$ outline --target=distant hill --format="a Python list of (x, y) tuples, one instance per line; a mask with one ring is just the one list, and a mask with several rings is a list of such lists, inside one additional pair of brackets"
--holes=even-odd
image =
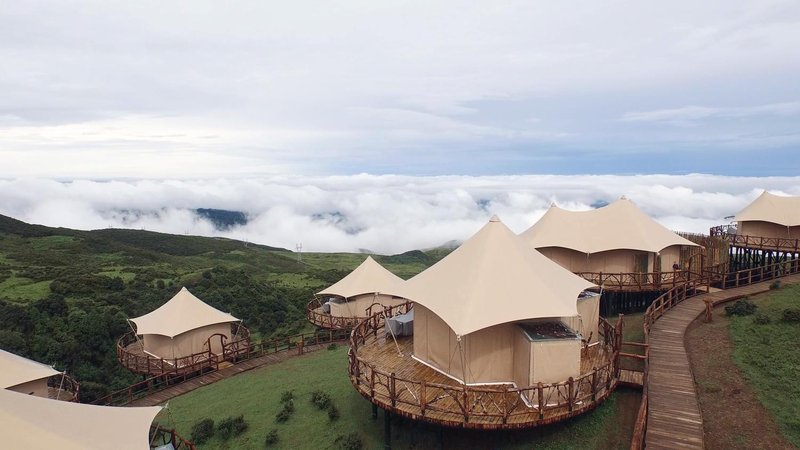
[(224, 231), (236, 226), (246, 225), (249, 222), (246, 214), (242, 212), (207, 208), (198, 208), (193, 211), (199, 216), (207, 219), (213, 223), (216, 229)]

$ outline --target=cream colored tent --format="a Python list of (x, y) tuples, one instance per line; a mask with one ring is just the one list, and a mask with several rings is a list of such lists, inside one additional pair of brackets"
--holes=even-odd
[[(130, 320), (136, 325), (136, 333), (142, 337), (144, 351), (154, 356), (165, 359), (181, 358), (209, 350), (208, 346), (209, 338), (217, 334), (225, 336), (227, 343), (231, 338), (231, 322), (241, 321), (230, 314), (220, 311), (203, 302), (183, 287), (175, 296), (162, 306), (145, 315)], [(222, 339), (217, 336), (211, 339), (211, 352), (218, 354), (222, 352)]]
[(363, 317), (367, 315), (367, 311), (375, 302), (383, 306), (394, 306), (402, 303), (406, 300), (396, 296), (405, 281), (389, 271), (375, 261), (370, 255), (357, 268), (333, 285), (317, 293), (318, 296), (328, 297), (335, 296), (337, 300), (329, 302), (331, 315), (338, 317)]
[(764, 191), (760, 196), (736, 215), (737, 227), (737, 234), (762, 237), (800, 239), (800, 196), (780, 196)]
[(593, 272), (616, 273), (636, 272), (640, 273), (651, 272), (657, 269), (657, 256), (666, 266), (661, 269), (671, 270), (672, 264), (679, 261), (681, 246), (697, 246), (697, 244), (679, 236), (661, 225), (637, 208), (633, 202), (624, 197), (604, 207), (587, 211), (568, 211), (552, 205), (543, 217), (520, 235), (543, 254), (573, 272)]
[(2, 424), (2, 448), (13, 449), (105, 450), (149, 450), (149, 432), (151, 424), (161, 407), (108, 407), (55, 401), (0, 389), (0, 424)]
[(0, 388), (37, 396), (47, 398), (48, 396), (48, 389), (47, 382), (50, 377), (63, 374), (47, 365), (14, 354), (0, 349)]
[[(404, 297), (414, 301), (414, 358), (461, 382), (470, 384), (493, 383), (513, 383), (526, 386), (531, 383), (531, 373), (536, 372), (536, 382), (562, 381), (580, 372), (580, 341), (573, 339), (569, 342), (556, 340), (533, 362), (531, 343), (525, 338), (518, 322), (542, 321), (561, 322), (560, 318), (577, 316), (577, 296), (593, 284), (565, 270), (536, 251), (495, 217), (482, 229), (445, 258), (406, 282), (402, 291)], [(554, 349), (563, 343), (567, 348)]]

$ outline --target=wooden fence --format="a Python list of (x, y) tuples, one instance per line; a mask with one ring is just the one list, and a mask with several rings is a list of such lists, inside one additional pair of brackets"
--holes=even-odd
[(710, 228), (710, 235), (721, 238), (726, 240), (733, 246), (762, 250), (775, 250), (789, 252), (796, 254), (800, 252), (800, 239), (794, 238), (783, 238), (755, 236), (736, 234), (736, 229), (725, 225)]
[(363, 396), (382, 408), (413, 419), (422, 419), (442, 425), (481, 429), (504, 429), (519, 428), (559, 421), (576, 415), (595, 407), (615, 389), (619, 376), (619, 363), (621, 336), (611, 324), (601, 318), (601, 335), (603, 343), (611, 349), (609, 362), (577, 377), (562, 382), (517, 388), (509, 385), (495, 386), (470, 386), (462, 384), (440, 384), (418, 379), (402, 378), (391, 372), (384, 371), (368, 360), (359, 356), (359, 348), (374, 343), (383, 324), (384, 317), (390, 317), (398, 311), (394, 308), (387, 308), (386, 313), (378, 313), (363, 321), (354, 328), (351, 334), (348, 371), (353, 384)]
[(175, 430), (162, 427), (159, 425), (155, 424), (150, 427), (150, 438), (149, 440), (150, 448), (157, 448), (171, 444), (173, 450), (195, 450), (195, 445), (178, 434)]

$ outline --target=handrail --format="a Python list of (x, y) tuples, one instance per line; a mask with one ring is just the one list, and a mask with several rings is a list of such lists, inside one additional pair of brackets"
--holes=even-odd
[[(447, 425), (481, 428), (494, 426), (511, 428), (544, 423), (573, 416), (594, 407), (615, 389), (619, 375), (619, 356), (622, 339), (614, 326), (600, 317), (602, 343), (610, 349), (610, 360), (605, 364), (579, 376), (561, 382), (522, 387), (504, 386), (477, 386), (441, 384), (400, 377), (395, 373), (382, 370), (366, 359), (359, 356), (359, 348), (376, 339), (386, 317), (392, 317), (404, 304), (375, 314), (358, 324), (351, 332), (348, 370), (351, 381), (361, 395), (382, 407), (410, 417), (427, 417), (432, 421)], [(556, 416), (545, 419), (545, 412), (558, 411)], [(438, 413), (439, 418), (429, 417), (433, 413)]]
[(598, 272), (575, 272), (575, 274), (602, 287), (607, 290), (613, 290), (617, 289), (622, 290), (635, 288), (640, 291), (647, 290), (660, 290), (664, 288), (674, 286), (687, 280), (698, 276), (698, 274), (690, 270), (682, 269), (683, 270), (654, 272), (620, 272), (616, 273)]
[(47, 379), (48, 394), (49, 398), (70, 402), (80, 402), (80, 384), (73, 378), (65, 373), (62, 374), (54, 375)]
[(796, 238), (789, 238), (769, 237), (737, 234), (735, 226), (732, 228), (727, 225), (722, 225), (710, 228), (710, 236), (720, 237), (729, 241), (731, 245), (763, 250), (779, 250), (792, 251), (794, 254), (800, 252), (800, 239)]
[(210, 345), (208, 350), (177, 358), (167, 359), (155, 357), (145, 353), (139, 354), (129, 351), (128, 346), (140, 341), (134, 331), (129, 331), (118, 339), (116, 348), (117, 358), (124, 367), (133, 372), (143, 374), (147, 376), (167, 374), (182, 370), (195, 370), (199, 364), (210, 366), (218, 365), (221, 360), (234, 360), (246, 354), (250, 345), (250, 333), (248, 329), (239, 323), (233, 323), (231, 332), (236, 339), (222, 345), (222, 354), (220, 358), (211, 351)]
[(318, 312), (318, 308), (322, 306), (321, 302), (318, 298), (314, 298), (306, 305), (306, 317), (308, 321), (317, 326), (328, 329), (335, 329), (350, 330), (358, 324), (362, 320), (366, 319), (367, 316), (346, 317), (340, 316), (334, 316), (330, 314)]
[(165, 446), (171, 443), (174, 450), (195, 450), (195, 444), (179, 435), (174, 428), (171, 429), (163, 427), (158, 424), (153, 424), (150, 428), (150, 437), (149, 441), (151, 449), (157, 446)]
[[(219, 369), (219, 361), (210, 367), (203, 360), (182, 368), (176, 368), (161, 374), (150, 377), (109, 394), (92, 402), (92, 404), (111, 405), (119, 406), (128, 404), (135, 400), (165, 389), (210, 371)], [(280, 353), (295, 349), (299, 354), (303, 354), (306, 346), (316, 345), (337, 342), (348, 339), (350, 333), (343, 330), (330, 330), (326, 332), (319, 331), (303, 333), (282, 338), (270, 339), (248, 344), (247, 350), (243, 349), (235, 361), (240, 362), (249, 360), (270, 354)]]

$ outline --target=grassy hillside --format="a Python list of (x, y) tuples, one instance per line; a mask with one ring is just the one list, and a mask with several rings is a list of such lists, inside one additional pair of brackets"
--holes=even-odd
[[(354, 390), (347, 376), (347, 347), (339, 346), (333, 350), (324, 350), (245, 373), (193, 391), (169, 401), (168, 410), (163, 411), (158, 420), (163, 424), (177, 428), (182, 435), (190, 437), (192, 424), (208, 417), (218, 423), (227, 417), (243, 415), (249, 427), (242, 435), (226, 441), (217, 435), (199, 447), (203, 449), (264, 449), (266, 433), (277, 429), (278, 441), (268, 448), (293, 449), (297, 448), (332, 449), (340, 448), (336, 440), (353, 433), (357, 434), (366, 449), (383, 448), (383, 412), (376, 421), (371, 418), (371, 404)], [(484, 432), (444, 429), (440, 435), (440, 428), (395, 418), (393, 422), (392, 449), (440, 448), (440, 443), (449, 449), (471, 448), (482, 449), (625, 449), (629, 448), (633, 424), (640, 399), (640, 393), (622, 390), (611, 396), (606, 402), (593, 412), (562, 424), (517, 432)], [(328, 394), (339, 413), (339, 419), (331, 420), (326, 412), (311, 403), (311, 393), (319, 389)], [(294, 412), (286, 422), (276, 422), (276, 414), (282, 409), (281, 396), (288, 391), (293, 393)]]
[[(363, 261), (366, 255), (345, 253), (329, 254), (303, 253), (301, 262), (288, 250), (226, 239), (172, 235), (147, 231), (113, 229), (82, 231), (28, 224), (0, 215), (0, 347), (70, 371), (82, 383), (85, 401), (130, 383), (137, 378), (121, 369), (115, 358), (114, 346), (117, 337), (129, 330), (126, 319), (146, 313), (159, 306), (184, 286), (215, 307), (239, 317), (258, 336), (268, 337), (297, 332), (306, 326), (303, 309), (313, 293), (337, 281)], [(402, 277), (412, 276), (434, 262), (442, 253), (413, 252), (375, 258)]]

